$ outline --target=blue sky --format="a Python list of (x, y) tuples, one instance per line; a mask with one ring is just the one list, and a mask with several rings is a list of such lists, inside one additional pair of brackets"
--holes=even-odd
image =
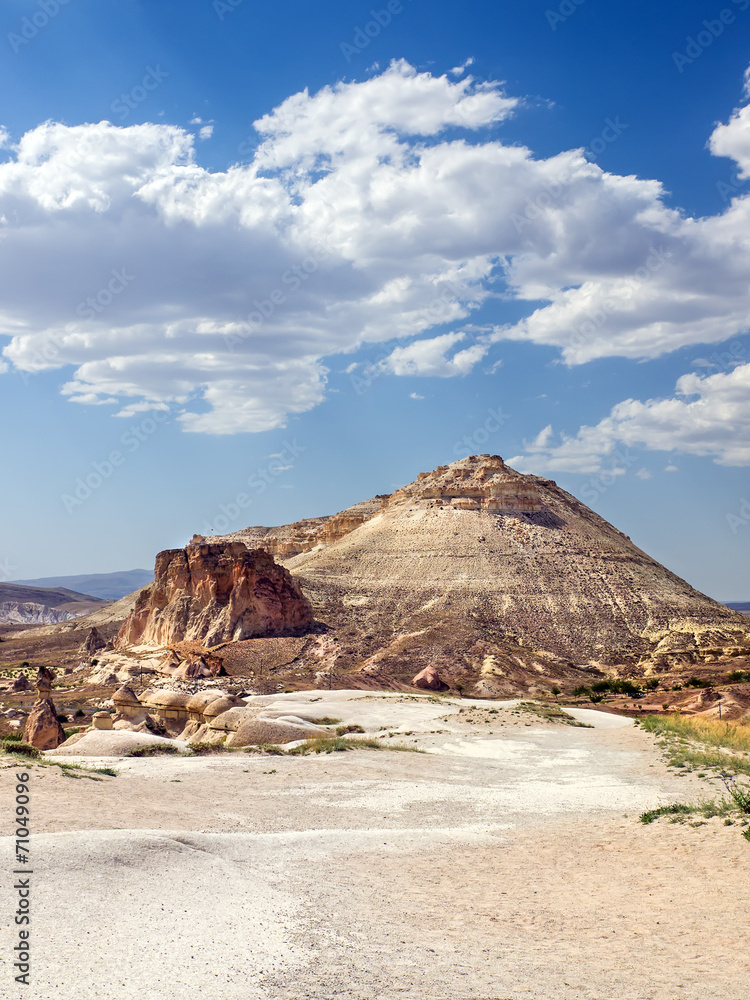
[(158, 549), (184, 544), (193, 532), (278, 523), (337, 510), (470, 452), (499, 453), (518, 468), (554, 478), (699, 589), (724, 600), (748, 599), (747, 559), (750, 536), (750, 339), (748, 335), (750, 111), (746, 111), (750, 2), (611, 5), (602, 0), (486, 3), (253, 3), (6, 0), (0, 11), (0, 375), (3, 489), (0, 528), (0, 576), (8, 579), (150, 567)]

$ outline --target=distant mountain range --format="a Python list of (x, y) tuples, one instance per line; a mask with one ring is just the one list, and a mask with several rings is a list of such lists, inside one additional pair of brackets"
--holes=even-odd
[(734, 610), (739, 611), (746, 614), (750, 614), (750, 602), (726, 602), (727, 606)]
[(107, 603), (103, 600), (62, 587), (54, 588), (31, 587), (13, 583), (0, 583), (0, 624), (8, 625), (21, 624), (51, 624), (71, 619), (95, 611)]
[[(110, 601), (117, 600), (152, 582), (154, 572), (140, 569), (103, 574), (94, 574), (45, 578), (13, 581), (13, 583), (28, 587), (57, 588), (66, 588), (88, 596)], [(34, 600), (28, 596), (25, 600)]]

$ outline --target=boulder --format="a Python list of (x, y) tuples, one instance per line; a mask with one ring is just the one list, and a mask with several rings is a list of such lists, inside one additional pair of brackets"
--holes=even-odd
[(21, 672), (13, 682), (12, 689), (15, 692), (22, 692), (30, 690), (32, 686), (25, 673)]
[(227, 694), (223, 691), (214, 688), (214, 690), (202, 691), (195, 694), (188, 700), (186, 707), (191, 720), (202, 722), (204, 717), (204, 712), (208, 705), (219, 699), (223, 699)]
[(250, 717), (242, 721), (238, 729), (226, 741), (227, 746), (238, 747), (267, 744), (284, 744), (299, 740), (330, 735), (325, 729), (316, 726), (300, 724), (295, 724), (264, 718)]
[(437, 691), (449, 691), (449, 686), (442, 681), (437, 670), (434, 666), (428, 666), (421, 671), (411, 680), (411, 685), (421, 689)]
[(118, 713), (126, 716), (139, 713), (142, 709), (141, 703), (131, 687), (124, 685), (112, 695), (112, 701), (115, 708)]
[(113, 721), (112, 717), (109, 713), (101, 711), (94, 714), (92, 720), (93, 729), (108, 731), (113, 729)]
[(53, 672), (46, 667), (39, 667), (36, 684), (38, 696), (26, 721), (23, 737), (24, 741), (41, 750), (53, 750), (65, 741), (66, 737), (58, 719), (56, 710), (51, 697), (51, 689), (54, 678)]
[(90, 657), (95, 656), (98, 651), (106, 648), (107, 642), (96, 627), (92, 627), (89, 631), (84, 641), (81, 646), (79, 651), (81, 655)]
[(234, 708), (244, 709), (247, 707), (244, 701), (230, 695), (225, 695), (219, 699), (212, 700), (204, 709), (203, 714), (205, 721), (210, 722), (217, 717)]
[(26, 721), (23, 736), (23, 740), (40, 750), (50, 750), (56, 748), (66, 740), (65, 734), (58, 720), (54, 705), (51, 699), (37, 699)]
[(90, 730), (83, 734), (79, 734), (81, 738), (77, 740), (73, 737), (67, 742), (65, 747), (60, 746), (52, 752), (51, 756), (91, 756), (95, 757), (110, 756), (122, 757), (141, 746), (173, 747), (180, 752), (186, 750), (186, 744), (182, 741), (158, 737), (147, 732), (114, 730), (110, 731)]

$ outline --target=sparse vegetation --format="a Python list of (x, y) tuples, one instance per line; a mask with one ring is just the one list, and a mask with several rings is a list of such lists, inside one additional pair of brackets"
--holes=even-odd
[(180, 753), (179, 748), (169, 744), (148, 744), (134, 748), (124, 755), (127, 757), (133, 757), (138, 758), (162, 755), (176, 755)]
[(314, 720), (316, 724), (323, 726), (334, 725), (341, 723), (342, 720), (340, 718), (330, 717), (322, 717)]
[[(644, 690), (634, 681), (626, 679), (607, 679), (596, 682), (589, 686), (581, 685), (575, 688), (572, 693), (574, 697), (587, 697), (593, 702), (601, 702), (606, 695), (623, 695), (634, 698), (641, 697)], [(657, 681), (655, 686), (659, 686)]]
[(708, 680), (699, 678), (695, 676), (691, 676), (686, 682), (686, 687), (697, 688), (708, 688), (712, 686), (712, 683)]
[(337, 736), (342, 736), (349, 733), (364, 733), (365, 729), (361, 726), (357, 724), (345, 725), (337, 726), (335, 731)]
[(41, 758), (41, 751), (32, 745), (23, 741), (17, 734), (12, 734), (10, 737), (4, 736), (0, 740), (0, 750), (5, 753), (23, 756), (21, 757)]
[(240, 748), (227, 746), (223, 744), (217, 744), (205, 742), (188, 743), (188, 756), (197, 755), (201, 756), (228, 753), (235, 753), (242, 752)]
[(373, 738), (348, 740), (341, 737), (329, 738), (322, 737), (309, 739), (304, 742), (286, 751), (286, 755), (292, 756), (347, 751), (361, 749), (390, 750), (423, 753), (424, 751), (401, 744), (387, 744)]
[(674, 737), (684, 740), (694, 741), (714, 747), (750, 753), (750, 722), (733, 722), (695, 716), (686, 716), (673, 714), (665, 716), (648, 715), (638, 720), (638, 724), (647, 731), (659, 736)]
[[(642, 823), (649, 823), (662, 816), (672, 815), (671, 822), (684, 822), (687, 815), (698, 815), (704, 818), (700, 822), (715, 816), (725, 816), (725, 824), (730, 825), (737, 819), (747, 828), (750, 811), (750, 787), (737, 784), (736, 774), (750, 775), (750, 725), (703, 718), (672, 715), (668, 716), (646, 716), (635, 723), (656, 735), (667, 757), (669, 766), (682, 769), (687, 772), (700, 768), (699, 777), (707, 777), (707, 770), (717, 773), (729, 794), (729, 798), (691, 803), (679, 803), (642, 813)], [(743, 834), (750, 841), (749, 827)]]
[(733, 811), (731, 802), (725, 799), (717, 800), (712, 799), (693, 803), (674, 803), (643, 812), (640, 817), (640, 823), (649, 824), (662, 817), (667, 816), (672, 817), (671, 822), (684, 822), (686, 816), (699, 815), (707, 819), (716, 816), (728, 816)]
[(562, 709), (555, 706), (542, 704), (534, 702), (521, 702), (518, 706), (518, 710), (536, 715), (543, 719), (552, 722), (559, 722), (568, 725), (581, 728), (594, 728), (589, 725), (579, 721)]
[[(737, 785), (736, 780), (733, 776), (724, 774), (722, 779), (730, 798), (704, 800), (694, 803), (675, 803), (644, 812), (640, 817), (641, 823), (648, 824), (663, 816), (672, 816), (671, 822), (685, 822), (685, 817), (696, 815), (709, 819), (717, 816), (725, 818), (725, 825), (731, 825), (735, 819), (739, 819), (743, 824), (747, 824), (746, 816), (750, 815), (750, 787)], [(747, 837), (747, 831), (743, 834)]]
[(750, 682), (750, 672), (741, 670), (733, 671), (727, 674), (726, 678), (726, 682), (730, 684)]

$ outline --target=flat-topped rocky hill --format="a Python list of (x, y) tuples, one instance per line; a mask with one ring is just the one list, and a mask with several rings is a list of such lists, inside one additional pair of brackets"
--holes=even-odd
[(328, 627), (332, 637), (323, 659), (335, 658), (335, 671), (387, 671), (417, 668), (429, 661), (450, 672), (468, 670), (488, 688), (519, 669), (554, 674), (574, 666), (640, 665), (659, 667), (739, 654), (750, 647), (747, 618), (702, 594), (643, 552), (625, 535), (549, 479), (517, 473), (498, 456), (480, 455), (442, 466), (389, 495), (368, 500), (330, 518), (316, 518), (277, 528), (250, 528), (229, 537), (265, 547), (292, 572), (311, 601), (317, 619)]

